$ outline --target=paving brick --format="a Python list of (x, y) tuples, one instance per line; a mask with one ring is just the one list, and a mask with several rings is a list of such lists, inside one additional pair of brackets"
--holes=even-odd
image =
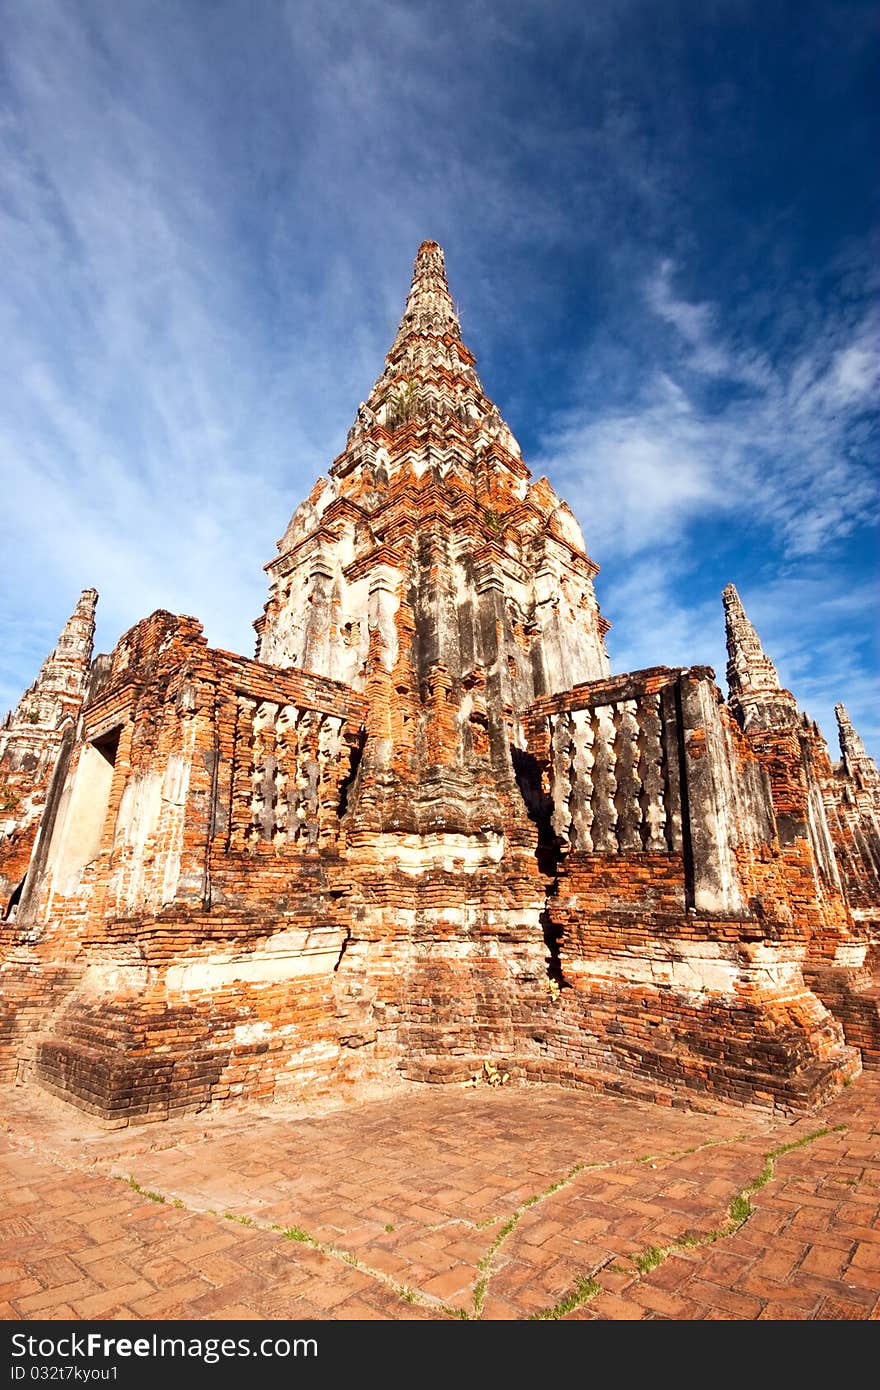
[(851, 1260), (851, 1266), (867, 1270), (872, 1270), (878, 1272), (877, 1288), (880, 1288), (880, 1244), (859, 1241)]
[(862, 1305), (838, 1299), (826, 1298), (821, 1301), (815, 1317), (820, 1320), (862, 1320), (865, 1316), (865, 1311)]
[(590, 1312), (597, 1318), (611, 1320), (642, 1320), (646, 1315), (646, 1309), (629, 1297), (625, 1297), (607, 1292), (603, 1292), (590, 1302)]
[(45, 1291), (43, 1286), (38, 1279), (24, 1274), (0, 1285), (0, 1301), (17, 1300), (33, 1295), (38, 1295)]
[(180, 1281), (176, 1281), (153, 1291), (142, 1297), (129, 1298), (130, 1305), (135, 1314), (139, 1317), (151, 1319), (162, 1319), (172, 1316), (171, 1310), (186, 1306), (190, 1300), (211, 1291), (211, 1286), (205, 1280), (195, 1277)]
[(460, 1301), (465, 1295), (470, 1296), (472, 1288), (477, 1276), (475, 1270), (470, 1266), (460, 1265), (455, 1268), (439, 1274), (428, 1280), (422, 1286), (424, 1291), (441, 1299)]
[(763, 1299), (737, 1290), (725, 1288), (720, 1285), (693, 1278), (685, 1287), (686, 1296), (697, 1302), (705, 1304), (707, 1308), (716, 1309), (741, 1319), (751, 1319), (759, 1317), (763, 1304)]
[(802, 1320), (809, 1319), (814, 1315), (815, 1301), (807, 1299), (799, 1299), (781, 1303), (777, 1302), (770, 1302), (766, 1304), (758, 1316), (758, 1320)]
[(78, 1317), (85, 1319), (99, 1319), (111, 1316), (123, 1304), (133, 1302), (151, 1292), (151, 1285), (142, 1279), (131, 1282), (115, 1285), (111, 1288), (91, 1293), (84, 1297), (71, 1297), (71, 1301), (76, 1311)]
[(648, 1311), (672, 1319), (687, 1319), (694, 1305), (690, 1300), (653, 1285), (646, 1281), (640, 1281), (628, 1291), (626, 1297), (641, 1305)]
[(89, 1280), (81, 1279), (48, 1289), (41, 1288), (39, 1292), (33, 1292), (13, 1299), (21, 1315), (30, 1317), (43, 1315), (44, 1311), (59, 1303), (75, 1302), (81, 1297), (95, 1292), (95, 1284)]
[(843, 1251), (832, 1246), (816, 1244), (809, 1249), (800, 1266), (804, 1273), (826, 1276), (833, 1279), (839, 1277), (849, 1261), (849, 1250)]
[(847, 1285), (852, 1289), (863, 1289), (876, 1295), (880, 1290), (880, 1272), (874, 1268), (864, 1268), (851, 1262), (845, 1272), (844, 1278)]

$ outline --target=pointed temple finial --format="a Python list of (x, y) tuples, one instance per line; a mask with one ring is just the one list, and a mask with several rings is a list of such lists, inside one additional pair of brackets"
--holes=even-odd
[(92, 587), (82, 591), (72, 614), (63, 628), (54, 655), (63, 652), (75, 652), (82, 653), (87, 648), (90, 654), (94, 635), (95, 615), (98, 598), (98, 591)]
[(728, 658), (727, 673), (730, 706), (742, 725), (781, 723), (788, 725), (797, 715), (797, 705), (790, 693), (782, 689), (775, 666), (764, 651), (756, 630), (747, 617), (735, 586), (729, 583), (723, 591)]
[(19, 901), (53, 770), (66, 736), (71, 739), (83, 702), (91, 661), (95, 623), (96, 589), (85, 589), (61, 631), (56, 646), (43, 663), (35, 681), (0, 725), (0, 917), (8, 916)]
[[(360, 405), (344, 451), (330, 470), (336, 476), (345, 476), (356, 462), (384, 463), (389, 449), (388, 436), (409, 426), (421, 431), (442, 430), (445, 441), (455, 430), (470, 432), (474, 445), (495, 443), (512, 461), (515, 474), (525, 477), (519, 445), (492, 401), (486, 395), (475, 370), (475, 357), (462, 341), (459, 320), (447, 283), (444, 252), (436, 241), (426, 240), (419, 246), (403, 315), (382, 371), (365, 402)], [(418, 473), (437, 459), (436, 440), (426, 448), (423, 443), (402, 450)], [(479, 441), (473, 430), (483, 431)]]
[(392, 353), (410, 333), (441, 337), (448, 335), (460, 340), (460, 325), (447, 283), (444, 252), (435, 241), (423, 241), (418, 250), (414, 265), (412, 281)]
[(880, 790), (880, 772), (874, 759), (869, 755), (862, 739), (852, 724), (845, 706), (841, 702), (835, 706), (835, 714), (838, 726), (840, 748), (846, 773), (865, 788), (873, 791)]

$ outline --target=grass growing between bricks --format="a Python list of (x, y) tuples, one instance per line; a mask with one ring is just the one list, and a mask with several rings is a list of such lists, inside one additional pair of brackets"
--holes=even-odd
[[(788, 1143), (777, 1146), (765, 1155), (763, 1167), (755, 1179), (738, 1193), (729, 1204), (726, 1220), (720, 1225), (702, 1233), (689, 1232), (667, 1246), (650, 1246), (630, 1260), (639, 1277), (646, 1275), (677, 1253), (709, 1246), (736, 1234), (752, 1215), (751, 1196), (769, 1183), (775, 1175), (777, 1159), (830, 1134), (846, 1131), (847, 1126), (842, 1124), (832, 1127), (823, 1127)], [(572, 1288), (552, 1307), (531, 1315), (531, 1320), (558, 1319), (596, 1297), (603, 1290), (594, 1273), (581, 1276)]]
[(278, 1233), (285, 1239), (308, 1245), (313, 1248), (319, 1248), (320, 1244), (317, 1239), (296, 1225), (285, 1227), (276, 1224), (263, 1228)]
[(664, 1248), (651, 1246), (635, 1258), (634, 1263), (641, 1274), (645, 1274), (662, 1264), (669, 1252)]
[[(532, 1207), (551, 1196), (567, 1185), (588, 1167), (600, 1167), (605, 1165), (587, 1165), (581, 1161), (574, 1165), (560, 1178), (551, 1183), (539, 1193), (531, 1195), (524, 1200), (505, 1221), (477, 1266), (478, 1276), (474, 1289), (472, 1312), (465, 1316), (477, 1320), (481, 1318), (486, 1294), (491, 1277), (494, 1258), (500, 1248), (519, 1223), (523, 1215)], [(485, 1225), (493, 1224), (501, 1218), (496, 1218), (480, 1224)]]
[(162, 1204), (166, 1203), (166, 1198), (163, 1194), (144, 1188), (133, 1176), (129, 1176), (126, 1180), (129, 1186), (140, 1195), (155, 1203)]
[[(226, 1211), (221, 1214), (225, 1220), (306, 1246), (333, 1260), (346, 1265), (366, 1274), (392, 1291), (404, 1302), (428, 1307), (450, 1318), (467, 1320), (469, 1316), (467, 1310), (446, 1305), (434, 1297), (397, 1282), (383, 1271), (371, 1266), (351, 1252), (321, 1240), (297, 1225), (264, 1224), (247, 1215)], [(157, 1203), (165, 1204), (168, 1200), (165, 1194), (145, 1189), (133, 1176), (123, 1179), (139, 1195)], [(190, 1209), (176, 1197), (171, 1203), (175, 1208), (198, 1212), (198, 1208)], [(213, 1208), (200, 1214), (215, 1216), (220, 1215)]]
[[(298, 1225), (263, 1224), (251, 1217), (228, 1211), (222, 1213), (225, 1220), (307, 1246), (332, 1260), (362, 1272), (387, 1288), (406, 1304), (423, 1306), (454, 1320), (481, 1320), (498, 1252), (532, 1208), (556, 1194), (584, 1172), (622, 1165), (633, 1159), (595, 1163), (578, 1162), (541, 1191), (526, 1198), (506, 1217), (494, 1216), (472, 1224), (479, 1230), (503, 1222), (477, 1264), (471, 1310), (445, 1304), (435, 1297), (401, 1283), (349, 1251), (319, 1239)], [(752, 1215), (751, 1196), (775, 1178), (777, 1159), (832, 1133), (845, 1132), (846, 1124), (818, 1129), (796, 1140), (776, 1146), (765, 1155), (763, 1165), (756, 1177), (731, 1200), (724, 1222), (706, 1232), (688, 1232), (665, 1247), (651, 1245), (630, 1260), (629, 1267), (639, 1277), (649, 1274), (673, 1254), (711, 1245), (736, 1233)], [(604, 1290), (595, 1270), (582, 1274), (554, 1305), (530, 1315), (530, 1320), (559, 1320), (596, 1298)], [(133, 1176), (122, 1178), (134, 1192), (153, 1202), (164, 1204), (170, 1200), (166, 1195), (143, 1187)], [(742, 1136), (732, 1141), (715, 1141), (666, 1155), (664, 1161), (708, 1147), (739, 1142)], [(179, 1209), (190, 1210), (180, 1198), (172, 1198), (170, 1204)], [(600, 1267), (623, 1273), (621, 1265), (609, 1263)], [(633, 1160), (640, 1163), (650, 1161), (651, 1155)], [(212, 1210), (202, 1214), (218, 1215)], [(393, 1229), (389, 1222), (384, 1230)]]
[(558, 1320), (594, 1298), (603, 1290), (601, 1285), (593, 1276), (583, 1276), (562, 1299), (550, 1308), (532, 1315), (530, 1320)]
[(752, 1214), (751, 1196), (769, 1183), (775, 1175), (776, 1161), (782, 1156), (833, 1133), (845, 1131), (846, 1125), (840, 1125), (832, 1128), (826, 1127), (813, 1131), (797, 1140), (776, 1147), (765, 1155), (763, 1167), (755, 1179), (731, 1200), (725, 1222), (705, 1233), (688, 1233), (665, 1247), (650, 1247), (632, 1260), (640, 1274), (648, 1273), (677, 1251), (707, 1246), (734, 1234), (742, 1227)]
[(847, 1128), (844, 1124), (831, 1128), (826, 1127), (813, 1131), (797, 1140), (778, 1146), (765, 1155), (763, 1167), (755, 1179), (731, 1200), (728, 1208), (727, 1219), (720, 1225), (704, 1233), (688, 1233), (666, 1247), (650, 1247), (640, 1255), (634, 1258), (633, 1262), (640, 1274), (648, 1273), (670, 1256), (681, 1250), (695, 1249), (713, 1244), (736, 1233), (752, 1215), (751, 1196), (770, 1182), (775, 1174), (776, 1161), (782, 1156), (807, 1145), (832, 1133), (841, 1132)]
[(481, 1318), (487, 1289), (491, 1275), (493, 1259), (499, 1248), (516, 1227), (521, 1219), (522, 1211), (517, 1211), (507, 1220), (500, 1230), (484, 1255), (479, 1261), (477, 1267), (479, 1276), (474, 1287), (472, 1318), (477, 1319)]

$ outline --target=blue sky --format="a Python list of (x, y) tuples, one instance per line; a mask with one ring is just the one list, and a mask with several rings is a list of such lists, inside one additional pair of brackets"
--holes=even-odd
[(305, 0), (0, 0), (0, 261), (0, 464), (5, 526), (0, 558), (0, 709), (16, 702), (84, 586), (100, 589), (98, 644), (108, 650), (127, 627), (159, 606), (200, 617), (211, 643), (250, 654), (269, 561), (293, 507), (341, 448), (356, 408), (378, 374), (402, 310), (417, 243), (431, 237), (445, 245), (450, 282), (485, 388), (504, 413), (536, 475), (543, 471), (576, 509), (595, 561), (613, 669), (706, 662), (725, 675), (721, 587), (734, 581), (782, 677), (836, 745), (832, 705), (842, 698), (873, 751), (880, 753), (877, 672), (877, 226), (877, 6), (840, 0), (491, 0), (445, 3)]

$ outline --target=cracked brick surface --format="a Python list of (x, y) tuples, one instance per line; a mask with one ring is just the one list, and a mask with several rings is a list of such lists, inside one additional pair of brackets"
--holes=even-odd
[[(868, 1319), (880, 1308), (880, 1077), (868, 1072), (816, 1116), (785, 1122), (755, 1111), (694, 1113), (553, 1087), (405, 1088), (341, 1107), (257, 1107), (178, 1119), (158, 1127), (98, 1133), (86, 1118), (31, 1087), (3, 1092), (4, 1131), (0, 1139), (0, 1304), (3, 1318), (283, 1319), (442, 1318), (476, 1310), (486, 1319), (527, 1319), (564, 1303), (578, 1283), (592, 1275), (600, 1291), (560, 1316), (584, 1319)], [(773, 1150), (809, 1139), (776, 1159), (771, 1180), (750, 1195), (751, 1213), (742, 1226), (709, 1244), (687, 1248), (675, 1242), (723, 1228), (732, 1201), (756, 1180)], [(641, 1274), (638, 1261), (652, 1248), (670, 1253)], [(291, 1239), (272, 1227), (293, 1228), (308, 1240)]]

